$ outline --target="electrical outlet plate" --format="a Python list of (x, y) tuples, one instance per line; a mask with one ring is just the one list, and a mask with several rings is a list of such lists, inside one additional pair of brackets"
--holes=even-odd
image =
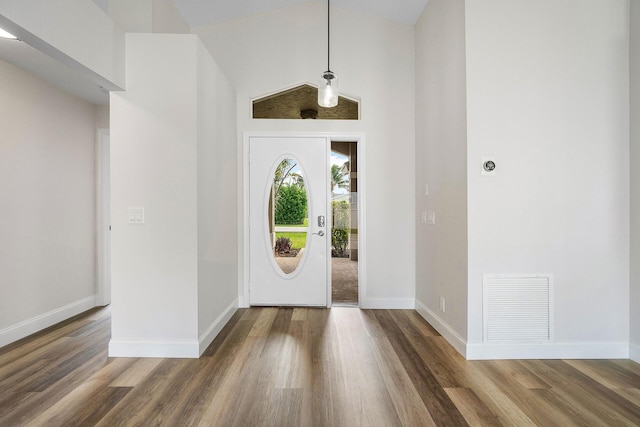
[(428, 212), (427, 213), (427, 223), (432, 225), (436, 223), (436, 216), (434, 211), (430, 211)]

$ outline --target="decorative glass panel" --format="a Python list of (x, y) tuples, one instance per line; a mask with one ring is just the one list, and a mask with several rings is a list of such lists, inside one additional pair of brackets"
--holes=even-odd
[(292, 274), (300, 266), (307, 245), (308, 225), (308, 194), (302, 170), (296, 161), (291, 158), (285, 158), (277, 166), (274, 173), (269, 201), (268, 212), (269, 231), (273, 249), (273, 255), (278, 266), (284, 274)]

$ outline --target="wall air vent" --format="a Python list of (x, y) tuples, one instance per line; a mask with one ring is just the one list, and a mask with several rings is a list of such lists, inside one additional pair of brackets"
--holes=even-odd
[(552, 341), (552, 288), (553, 276), (549, 274), (542, 275), (483, 275), (483, 299), (484, 341), (488, 343), (536, 343)]

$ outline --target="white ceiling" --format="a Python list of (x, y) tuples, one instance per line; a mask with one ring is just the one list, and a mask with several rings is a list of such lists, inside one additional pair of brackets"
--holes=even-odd
[[(294, 4), (307, 2), (309, 0), (172, 0), (176, 7), (190, 26), (195, 27), (228, 21), (238, 18), (288, 6)], [(415, 24), (429, 0), (333, 0), (330, 5), (345, 9), (374, 14), (391, 20), (412, 25)]]
[[(108, 92), (89, 80), (84, 76), (27, 44), (20, 41), (0, 39), (0, 58), (26, 70), (46, 81), (86, 101), (100, 105), (108, 104)], [(189, 25), (194, 27), (227, 21), (304, 2), (309, 0), (172, 0)], [(391, 20), (412, 25), (416, 22), (429, 0), (333, 0), (331, 6), (373, 14)], [(106, 8), (107, 0), (94, 0), (101, 7)]]

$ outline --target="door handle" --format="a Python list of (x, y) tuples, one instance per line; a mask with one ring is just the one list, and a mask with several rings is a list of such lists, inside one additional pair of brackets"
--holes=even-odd
[(320, 230), (320, 231), (316, 233), (312, 233), (313, 235), (317, 235), (321, 237), (323, 237), (325, 233), (323, 232), (325, 231)]

